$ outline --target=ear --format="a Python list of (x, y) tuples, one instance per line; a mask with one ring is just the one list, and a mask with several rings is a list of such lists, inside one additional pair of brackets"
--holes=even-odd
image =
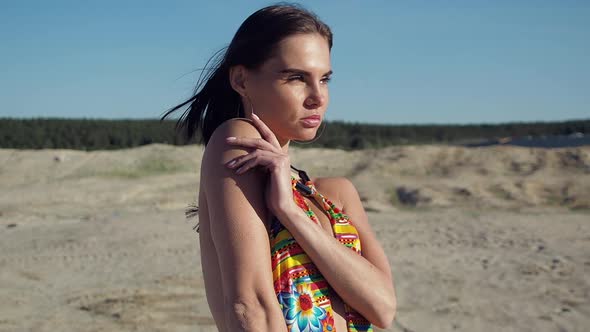
[(242, 96), (247, 96), (246, 88), (247, 72), (246, 68), (242, 65), (237, 65), (231, 67), (229, 71), (229, 77), (230, 83), (232, 87), (236, 92)]

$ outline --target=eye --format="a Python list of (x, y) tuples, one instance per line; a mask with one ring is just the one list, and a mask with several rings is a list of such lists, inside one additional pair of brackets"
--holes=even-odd
[(321, 82), (325, 84), (326, 84), (332, 80), (332, 78), (330, 77), (324, 77)]
[(304, 77), (301, 75), (292, 75), (287, 78), (288, 81), (304, 81)]

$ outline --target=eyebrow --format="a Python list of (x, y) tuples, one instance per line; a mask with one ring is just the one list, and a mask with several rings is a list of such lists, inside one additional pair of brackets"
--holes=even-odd
[[(279, 71), (279, 73), (284, 74), (298, 74), (311, 75), (311, 73), (304, 70), (297, 69), (293, 68), (289, 68)], [(322, 76), (327, 76), (332, 75), (333, 71), (331, 70), (326, 73)]]

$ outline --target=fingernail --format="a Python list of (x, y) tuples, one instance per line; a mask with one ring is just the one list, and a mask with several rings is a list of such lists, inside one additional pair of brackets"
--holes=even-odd
[(232, 141), (236, 140), (236, 137), (227, 137), (226, 140), (228, 141)]
[(252, 113), (252, 115), (255, 119), (259, 119), (259, 118), (256, 114)]
[(236, 173), (240, 173), (243, 169), (243, 166), (239, 168), (236, 170)]
[(232, 167), (236, 162), (236, 160), (234, 160), (230, 161), (227, 165), (227, 166)]

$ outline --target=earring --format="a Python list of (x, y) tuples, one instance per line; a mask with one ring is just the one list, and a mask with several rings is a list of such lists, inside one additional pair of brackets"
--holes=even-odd
[(237, 107), (237, 111), (236, 116), (237, 118), (241, 118), (245, 117), (245, 114), (241, 113), (240, 114), (240, 110), (241, 108), (243, 112), (242, 102), (240, 101), (239, 100)]
[(248, 95), (244, 96), (247, 98), (249, 103), (250, 103), (251, 109), (251, 114), (254, 114), (254, 110), (252, 101), (251, 100)]
[[(240, 99), (237, 105), (237, 113), (236, 117), (241, 118), (246, 118), (246, 116), (242, 101)], [(239, 95), (242, 97), (246, 97), (249, 101), (252, 107), (252, 104), (248, 96), (246, 95)], [(243, 112), (240, 112), (240, 108), (241, 110)], [(253, 112), (253, 107), (252, 110)]]

